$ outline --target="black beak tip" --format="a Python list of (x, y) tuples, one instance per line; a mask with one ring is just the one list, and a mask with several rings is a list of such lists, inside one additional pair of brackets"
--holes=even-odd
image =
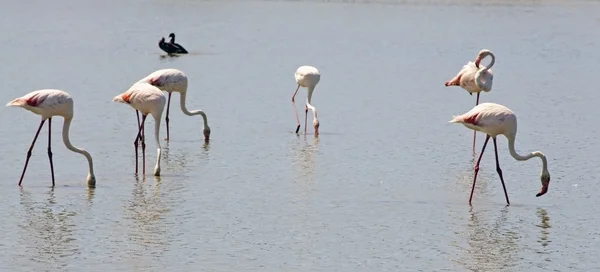
[(297, 135), (298, 131), (299, 133), (300, 125), (298, 125), (295, 132)]

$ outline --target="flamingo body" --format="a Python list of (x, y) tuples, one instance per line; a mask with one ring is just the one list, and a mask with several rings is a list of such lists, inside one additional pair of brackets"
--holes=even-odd
[(300, 66), (295, 73), (295, 79), (298, 85), (299, 85), (306, 88), (312, 87), (314, 88), (318, 84), (320, 80), (320, 76), (321, 76), (317, 68), (316, 68), (312, 66)]
[(496, 140), (497, 135), (503, 135), (507, 138), (509, 151), (512, 157), (519, 161), (524, 161), (534, 157), (539, 157), (542, 162), (542, 169), (540, 177), (542, 188), (536, 196), (538, 197), (544, 195), (548, 190), (550, 180), (550, 176), (547, 166), (547, 160), (543, 152), (535, 151), (524, 156), (517, 153), (515, 149), (515, 142), (517, 130), (517, 118), (513, 111), (502, 105), (494, 103), (481, 103), (466, 113), (453, 117), (450, 123), (459, 123), (475, 131), (479, 131), (486, 134), (486, 139), (476, 164), (472, 190), (469, 202), (470, 204), (472, 198), (481, 159), (486, 146), (490, 138), (493, 138), (496, 161), (496, 168), (504, 189), (507, 204), (510, 204), (499, 163)]
[[(482, 66), (479, 68), (477, 68), (474, 62), (469, 61), (459, 72), (456, 76), (454, 80), (449, 81), (446, 86), (453, 86), (457, 85), (464, 89), (470, 94), (483, 92), (489, 92), (492, 90), (493, 80), (493, 73), (491, 69), (485, 69), (488, 67)], [(482, 70), (481, 75), (481, 79), (480, 84), (477, 84), (476, 77), (477, 72)]]
[(170, 103), (172, 92), (178, 92), (180, 95), (180, 107), (183, 113), (189, 116), (200, 115), (202, 116), (204, 122), (203, 129), (203, 134), (206, 142), (209, 141), (211, 132), (206, 115), (203, 110), (195, 110), (189, 111), (186, 106), (186, 101), (188, 82), (188, 78), (182, 71), (175, 69), (162, 69), (155, 71), (138, 81), (141, 82), (150, 84), (160, 89), (160, 90), (168, 92), (167, 110), (165, 120), (166, 120), (167, 136), (167, 141), (169, 138), (169, 117)]
[(300, 66), (296, 71), (294, 75), (297, 84), (297, 88), (292, 97), (292, 101), (294, 108), (294, 112), (297, 120), (297, 124), (296, 133), (298, 133), (300, 126), (300, 122), (296, 111), (295, 102), (295, 97), (300, 87), (304, 87), (308, 89), (308, 93), (306, 102), (305, 113), (305, 133), (306, 135), (307, 117), (307, 113), (309, 109), (313, 112), (313, 124), (315, 135), (318, 135), (318, 131), (320, 124), (318, 118), (317, 109), (311, 103), (313, 92), (320, 80), (321, 75), (317, 68), (310, 66)]
[(174, 92), (185, 93), (187, 92), (188, 80), (187, 76), (181, 71), (176, 69), (160, 69), (150, 74), (138, 81), (148, 83), (160, 89), (169, 93)]
[(137, 172), (137, 154), (138, 140), (141, 139), (142, 143), (143, 172), (145, 173), (145, 160), (144, 123), (148, 114), (152, 115), (155, 120), (155, 140), (157, 148), (157, 155), (156, 164), (154, 170), (154, 175), (159, 177), (160, 173), (161, 149), (159, 138), (160, 121), (166, 101), (166, 99), (162, 91), (156, 87), (147, 83), (139, 82), (134, 84), (125, 92), (114, 97), (112, 101), (116, 102), (128, 104), (138, 112), (142, 112), (142, 120), (134, 144), (136, 155), (136, 174)]
[(43, 90), (39, 90), (31, 92), (22, 97), (15, 99), (7, 104), (7, 106), (14, 106), (21, 107), (36, 114), (41, 115), (42, 119), (45, 120), (54, 116), (58, 116), (72, 118), (73, 116), (73, 99), (69, 94), (60, 90), (47, 89)]
[(72, 145), (70, 141), (69, 132), (71, 122), (74, 115), (74, 102), (72, 98), (68, 93), (61, 90), (51, 89), (44, 89), (31, 92), (21, 97), (14, 99), (6, 105), (12, 107), (20, 107), (39, 115), (42, 119), (28, 152), (24, 168), (19, 183), (20, 186), (24, 177), (33, 148), (41, 129), (48, 119), (49, 136), (48, 137), (48, 154), (50, 163), (52, 178), (52, 185), (55, 186), (52, 155), (51, 148), (51, 119), (55, 116), (60, 116), (64, 118), (62, 133), (63, 142), (68, 149), (74, 152), (79, 153), (86, 157), (88, 164), (88, 175), (86, 179), (88, 186), (92, 187), (95, 186), (96, 180), (93, 168), (93, 161), (91, 156), (86, 150), (78, 148)]
[(460, 123), (469, 128), (494, 137), (500, 134), (510, 137), (510, 135), (514, 134), (517, 126), (517, 122), (516, 115), (511, 110), (504, 106), (493, 103), (481, 103), (468, 112), (453, 118), (451, 122), (456, 123)]
[(161, 90), (149, 84), (141, 83), (136, 83), (125, 92), (113, 98), (113, 101), (127, 104), (144, 115), (151, 114), (154, 118), (161, 117), (166, 100), (164, 95)]

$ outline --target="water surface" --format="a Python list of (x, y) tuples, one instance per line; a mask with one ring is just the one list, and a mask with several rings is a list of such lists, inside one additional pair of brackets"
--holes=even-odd
[[(593, 30), (600, 26), (600, 4), (593, 1), (170, 1), (161, 0), (109, 1), (90, 3), (69, 0), (50, 2), (37, 0), (5, 3), (2, 10), (1, 72), (4, 79), (3, 98), (6, 102), (36, 89), (57, 88), (70, 92), (75, 100), (75, 116), (71, 129), (71, 142), (93, 154), (98, 184), (94, 190), (84, 186), (87, 163), (83, 157), (66, 149), (60, 140), (60, 118), (55, 119), (52, 133), (57, 187), (50, 188), (46, 128), (36, 145), (22, 189), (16, 184), (40, 118), (22, 109), (0, 108), (1, 141), (0, 228), (0, 270), (9, 271), (369, 271), (597, 271), (598, 206), (593, 195), (600, 172), (598, 162), (597, 89), (588, 86), (596, 77), (600, 40)], [(505, 104), (520, 118), (516, 149), (522, 153), (541, 149), (548, 158), (552, 180), (549, 193), (537, 199), (541, 161), (517, 162), (509, 156), (504, 138), (499, 136), (499, 154), (512, 205), (507, 208), (495, 168), (491, 145), (484, 155), (472, 207), (467, 204), (472, 177), (471, 131), (447, 120), (474, 107), (475, 98), (459, 88), (442, 86), (484, 47), (496, 53), (494, 90), (482, 95), (482, 100)], [(148, 174), (135, 177), (133, 145), (137, 126), (133, 110), (110, 99), (150, 72), (163, 68), (181, 68), (189, 77), (188, 108), (206, 110), (212, 132), (210, 145), (203, 145), (201, 117), (187, 117), (178, 109), (179, 97), (175, 94), (171, 112), (171, 141), (163, 144), (163, 175), (157, 179), (150, 174), (155, 158), (154, 137), (148, 135)], [(294, 135), (295, 123), (290, 101), (295, 85), (292, 74), (299, 65), (316, 65), (323, 75), (312, 100), (319, 111), (322, 135)], [(157, 41), (172, 31), (191, 54), (175, 58), (162, 57)], [(296, 105), (298, 112), (303, 115), (305, 90), (300, 90)], [(478, 136), (477, 149), (483, 143), (483, 135)], [(162, 123), (161, 139), (167, 134)]]

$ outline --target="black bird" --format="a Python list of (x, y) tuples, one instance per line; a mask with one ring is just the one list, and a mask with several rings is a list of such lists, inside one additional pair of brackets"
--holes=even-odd
[(163, 36), (159, 42), (159, 47), (164, 51), (170, 55), (174, 54), (179, 52), (178, 48), (169, 43), (165, 42), (165, 38)]
[(174, 33), (170, 33), (169, 36), (171, 39), (169, 43), (173, 46), (179, 50), (180, 51), (175, 53), (182, 54), (187, 54), (188, 52), (184, 47), (179, 44), (175, 43), (175, 35)]

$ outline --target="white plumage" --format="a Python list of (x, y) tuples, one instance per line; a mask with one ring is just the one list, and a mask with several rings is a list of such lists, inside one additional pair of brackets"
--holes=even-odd
[(49, 134), (48, 153), (50, 162), (52, 178), (52, 185), (55, 185), (50, 139), (51, 131), (51, 120), (53, 116), (60, 116), (64, 118), (62, 133), (63, 142), (68, 149), (74, 152), (79, 153), (85, 156), (88, 162), (88, 175), (86, 179), (87, 184), (91, 187), (95, 186), (96, 180), (93, 168), (93, 161), (91, 156), (86, 150), (78, 148), (72, 145), (70, 141), (69, 134), (70, 125), (74, 114), (74, 103), (72, 97), (66, 92), (60, 90), (50, 89), (44, 89), (31, 92), (22, 97), (14, 99), (6, 105), (9, 106), (21, 107), (41, 116), (42, 120), (36, 133), (28, 152), (25, 164), (19, 183), (21, 185), (31, 154), (33, 148), (42, 127), (47, 119), (48, 121)]
[(485, 133), (486, 137), (483, 147), (478, 160), (475, 166), (475, 172), (471, 194), (469, 201), (470, 204), (472, 198), (480, 162), (484, 151), (490, 137), (493, 139), (495, 149), (496, 163), (496, 167), (504, 189), (507, 203), (510, 204), (499, 163), (496, 140), (497, 135), (503, 135), (507, 138), (509, 151), (512, 157), (519, 161), (524, 161), (534, 157), (539, 157), (542, 162), (542, 169), (540, 177), (542, 185), (542, 189), (536, 196), (544, 195), (547, 192), (550, 180), (550, 175), (547, 168), (547, 160), (544, 154), (538, 150), (524, 156), (518, 154), (515, 150), (515, 142), (517, 130), (517, 117), (510, 109), (502, 105), (494, 103), (483, 103), (476, 106), (468, 112), (454, 117), (450, 122), (453, 123), (460, 123), (468, 128)]
[(320, 125), (316, 108), (311, 104), (311, 101), (314, 89), (320, 80), (320, 74), (316, 67), (310, 66), (302, 66), (297, 69), (294, 76), (297, 83), (297, 88), (294, 93), (292, 97), (292, 102), (294, 109), (295, 116), (297, 120), (297, 127), (296, 132), (297, 134), (300, 128), (300, 123), (296, 109), (295, 104), (295, 97), (300, 87), (304, 87), (308, 89), (305, 111), (305, 133), (306, 135), (307, 117), (307, 113), (309, 108), (313, 113), (313, 124), (315, 135), (318, 135), (318, 130)]
[(156, 87), (147, 83), (139, 82), (134, 84), (125, 92), (114, 97), (112, 101), (128, 104), (135, 110), (137, 115), (140, 111), (142, 114), (142, 119), (138, 129), (138, 134), (134, 142), (136, 157), (136, 174), (138, 170), (138, 153), (137, 149), (138, 145), (138, 140), (141, 139), (142, 143), (143, 173), (145, 173), (145, 150), (144, 123), (148, 114), (151, 114), (155, 120), (155, 140), (157, 148), (157, 155), (156, 164), (154, 170), (154, 176), (160, 176), (161, 147), (159, 137), (160, 121), (166, 101), (166, 99), (162, 91)]
[(188, 78), (182, 71), (175, 69), (162, 69), (154, 72), (139, 81), (150, 84), (164, 91), (168, 91), (168, 98), (166, 115), (165, 119), (166, 123), (167, 136), (166, 140), (169, 140), (170, 135), (169, 128), (169, 116), (170, 104), (172, 92), (176, 92), (180, 93), (180, 106), (183, 113), (189, 116), (200, 115), (202, 116), (204, 122), (203, 129), (203, 134), (207, 143), (209, 141), (211, 132), (206, 115), (203, 110), (195, 110), (189, 111), (186, 106), (186, 96), (188, 84)]
[[(495, 62), (495, 56), (489, 49), (483, 49), (478, 54), (474, 62), (469, 62), (465, 65), (463, 67), (455, 77), (445, 83), (445, 86), (460, 86), (472, 95), (472, 93), (477, 93), (476, 104), (477, 106), (479, 104), (480, 92), (483, 91), (487, 92), (491, 91), (493, 83), (493, 74), (491, 68)], [(491, 61), (488, 67), (480, 66), (481, 60), (487, 56), (491, 56)], [(473, 152), (475, 152), (476, 133), (473, 133)]]

